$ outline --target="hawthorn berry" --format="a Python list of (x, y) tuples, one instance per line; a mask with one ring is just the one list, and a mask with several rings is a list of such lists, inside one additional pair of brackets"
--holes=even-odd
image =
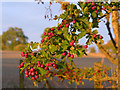
[(61, 54), (64, 56), (67, 54), (64, 52)]
[(29, 77), (28, 73), (27, 75), (26, 73), (25, 77)]
[(94, 1), (93, 3), (92, 1), (91, 5), (95, 5)]
[(96, 38), (98, 36), (95, 34), (93, 34), (93, 37)]
[(100, 39), (104, 38), (100, 35), (99, 38)]
[(72, 58), (74, 58), (74, 55), (69, 56)]
[(68, 52), (67, 57), (70, 57), (70, 53), (69, 54)]
[(95, 6), (93, 6), (92, 9), (93, 11), (95, 8)]
[(32, 69), (31, 67), (30, 71), (34, 71), (33, 67)]
[(45, 35), (46, 35), (46, 32), (42, 33)]
[(48, 70), (48, 67), (43, 68), (46, 70)]
[(54, 37), (54, 36), (53, 32), (51, 36)]
[(66, 27), (69, 27), (69, 24), (66, 24)]
[(103, 7), (102, 10), (105, 10), (107, 8)]
[(35, 75), (35, 78), (38, 79), (40, 77), (37, 75)]
[(25, 71), (25, 74), (28, 74), (28, 71)]
[(21, 56), (24, 57), (25, 55), (25, 53), (23, 52), (21, 52)]
[(76, 22), (75, 20), (72, 21), (74, 25)]
[(55, 29), (51, 28), (51, 32), (52, 31)]
[(61, 28), (63, 26), (61, 25), (58, 27)]
[(36, 74), (33, 72), (30, 74), (33, 76)]
[(44, 41), (42, 38), (41, 42), (43, 43)]
[(47, 37), (47, 40), (51, 39), (49, 38), (51, 37)]
[(70, 46), (73, 46), (74, 43), (70, 42)]
[(84, 44), (84, 48), (87, 48), (89, 46), (85, 45)]
[(51, 36), (51, 33), (48, 33), (49, 36)]
[(49, 63), (47, 63), (46, 65), (48, 68), (49, 64)]
[(20, 67), (24, 66), (24, 63), (19, 64), (22, 66)]
[(98, 12), (96, 9), (95, 13), (97, 14)]
[(45, 66), (42, 64), (41, 67), (42, 68)]
[(33, 80), (35, 80), (35, 77), (30, 78)]

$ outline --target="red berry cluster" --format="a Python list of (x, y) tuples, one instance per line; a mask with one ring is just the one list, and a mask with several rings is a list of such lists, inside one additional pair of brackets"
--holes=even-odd
[(22, 68), (24, 65), (23, 61), (18, 67), (18, 68)]
[[(96, 14), (99, 12), (96, 10), (95, 9), (95, 3), (94, 2), (91, 2), (92, 8), (93, 11), (94, 9)], [(105, 10), (107, 8), (103, 7), (102, 6), (102, 10)]]
[(100, 35), (93, 34), (93, 36), (95, 39), (98, 35), (99, 39), (100, 39), (104, 38)]
[(32, 69), (27, 69), (25, 72), (25, 77), (28, 77), (26, 78), (31, 77), (32, 80), (34, 80), (39, 78), (38, 73), (35, 69), (31, 68)]
[(73, 39), (71, 43), (70, 41), (70, 46), (73, 46), (75, 42)]
[[(72, 55), (69, 53), (71, 52), (67, 53), (67, 57), (69, 57), (74, 58), (74, 55)], [(66, 53), (64, 52), (63, 51), (62, 56), (66, 56)]]
[[(48, 40), (52, 37), (54, 37), (54, 33), (49, 32), (46, 34), (46, 32), (44, 32), (43, 35), (46, 36), (46, 35), (48, 36), (47, 39)], [(40, 41), (43, 43), (45, 41), (45, 37)], [(49, 30), (54, 31), (54, 29), (52, 28)]]
[(58, 68), (56, 64), (52, 62), (53, 63), (46, 63), (46, 66), (44, 66), (44, 65), (40, 63), (40, 61), (37, 62), (38, 67), (40, 67), (44, 69), (45, 70), (49, 70), (48, 66), (49, 68), (51, 66), (56, 69)]
[(21, 56), (27, 58), (28, 57), (28, 53), (21, 52)]

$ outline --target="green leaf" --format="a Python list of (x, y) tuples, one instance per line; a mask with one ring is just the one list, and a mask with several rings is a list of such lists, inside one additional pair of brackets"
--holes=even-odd
[(96, 34), (99, 32), (96, 30), (95, 30), (91, 33)]

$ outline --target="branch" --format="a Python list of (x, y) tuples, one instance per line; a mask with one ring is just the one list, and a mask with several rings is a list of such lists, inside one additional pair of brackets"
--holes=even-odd
[(109, 33), (108, 33), (110, 37), (115, 48), (117, 49), (116, 43), (113, 38), (111, 31), (110, 32), (109, 22), (107, 22), (106, 25)]
[[(97, 18), (100, 19), (101, 19), (111, 13), (112, 12), (105, 14), (102, 16)], [(120, 10), (120, 9), (112, 9), (112, 11), (116, 11)]]
[(96, 44), (101, 52), (104, 53), (104, 54), (108, 60), (109, 59), (114, 65), (118, 65), (118, 59), (117, 59), (114, 57), (112, 55), (109, 51), (105, 50), (104, 47), (99, 44)]

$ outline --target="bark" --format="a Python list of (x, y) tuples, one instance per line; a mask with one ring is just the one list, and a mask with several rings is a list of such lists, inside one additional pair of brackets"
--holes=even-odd
[[(118, 28), (119, 26), (118, 17), (119, 19), (118, 15), (118, 11), (113, 11), (112, 14), (112, 25), (115, 37), (116, 46), (118, 47)], [(115, 7), (114, 5), (113, 9), (117, 8)]]

